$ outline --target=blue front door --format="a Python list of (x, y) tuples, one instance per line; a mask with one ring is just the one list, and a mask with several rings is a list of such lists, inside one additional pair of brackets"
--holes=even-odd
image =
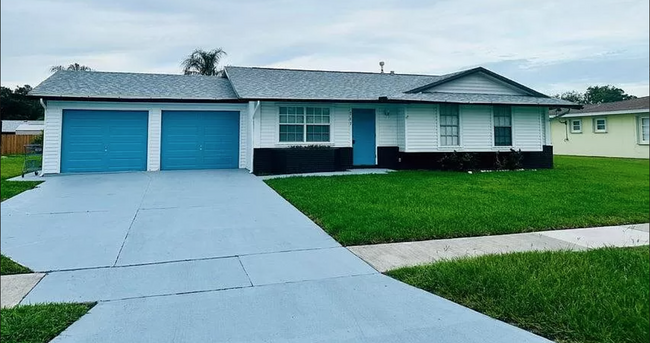
[(102, 172), (146, 170), (147, 150), (148, 111), (75, 110), (64, 110), (63, 115), (61, 151), (61, 172)]
[(233, 111), (162, 111), (162, 120), (161, 169), (167, 170), (188, 169), (212, 169), (239, 168), (239, 123), (240, 113)]
[(353, 150), (353, 165), (358, 166), (363, 166), (376, 165), (375, 118), (375, 110), (369, 109), (353, 109), (352, 114), (352, 128)]

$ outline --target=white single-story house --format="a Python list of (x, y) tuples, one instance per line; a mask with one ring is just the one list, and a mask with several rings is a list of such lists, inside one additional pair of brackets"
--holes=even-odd
[(495, 153), (522, 149), (525, 167), (552, 168), (552, 151), (548, 114), (549, 108), (580, 108), (576, 104), (547, 96), (481, 67), (442, 76), (382, 73), (325, 71), (243, 67), (226, 67), (224, 77), (102, 72), (58, 71), (32, 90), (30, 96), (39, 98), (45, 109), (43, 172), (47, 174), (57, 173), (144, 170), (243, 168), (257, 174), (269, 174), (342, 170), (353, 167), (375, 166), (400, 169), (419, 168), (437, 168), (442, 155), (453, 151), (477, 153), (484, 164), (492, 165)]
[(2, 134), (28, 135), (39, 135), (43, 133), (44, 127), (44, 121), (34, 121), (12, 120), (2, 120)]

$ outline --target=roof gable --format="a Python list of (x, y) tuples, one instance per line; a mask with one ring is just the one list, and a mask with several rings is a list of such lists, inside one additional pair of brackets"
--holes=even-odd
[(430, 84), (406, 91), (406, 93), (433, 93), (437, 92), (450, 93), (477, 94), (514, 95), (519, 95), (541, 97), (548, 97), (548, 96), (507, 78), (482, 67), (479, 67), (456, 73), (445, 75), (440, 79)]

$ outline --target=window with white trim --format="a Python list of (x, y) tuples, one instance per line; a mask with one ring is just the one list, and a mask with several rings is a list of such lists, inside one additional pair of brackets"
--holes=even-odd
[(329, 108), (313, 107), (284, 107), (279, 107), (279, 142), (293, 142), (297, 143), (308, 142), (330, 142), (330, 112)]
[(599, 133), (603, 133), (607, 132), (607, 123), (606, 118), (594, 118), (594, 132)]
[(571, 120), (571, 133), (582, 133), (582, 120), (580, 119), (575, 119)]
[(456, 104), (440, 104), (440, 121), (439, 125), (440, 133), (440, 146), (460, 146), (460, 136), (459, 132), (460, 128), (459, 113), (459, 106)]
[(501, 105), (493, 107), (494, 125), (494, 142), (495, 146), (512, 146), (512, 113), (511, 106), (504, 106)]
[(640, 117), (639, 120), (639, 143), (644, 144), (649, 144), (650, 142), (650, 118), (648, 117)]

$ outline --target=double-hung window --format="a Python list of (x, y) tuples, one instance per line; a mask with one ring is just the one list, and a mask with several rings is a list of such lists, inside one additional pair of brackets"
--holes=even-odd
[(649, 144), (650, 142), (650, 118), (648, 117), (639, 117), (639, 143), (642, 144)]
[(606, 118), (594, 118), (594, 132), (599, 133), (606, 133), (607, 131), (607, 123)]
[(459, 106), (455, 104), (440, 104), (440, 146), (460, 146), (460, 135)]
[(571, 120), (571, 133), (582, 133), (582, 120), (580, 119), (575, 119)]
[(510, 106), (494, 106), (493, 110), (494, 120), (494, 142), (495, 146), (512, 146), (512, 112)]
[(279, 107), (279, 142), (286, 142), (298, 143), (307, 142), (330, 142), (330, 112), (329, 108), (313, 107), (284, 107)]

